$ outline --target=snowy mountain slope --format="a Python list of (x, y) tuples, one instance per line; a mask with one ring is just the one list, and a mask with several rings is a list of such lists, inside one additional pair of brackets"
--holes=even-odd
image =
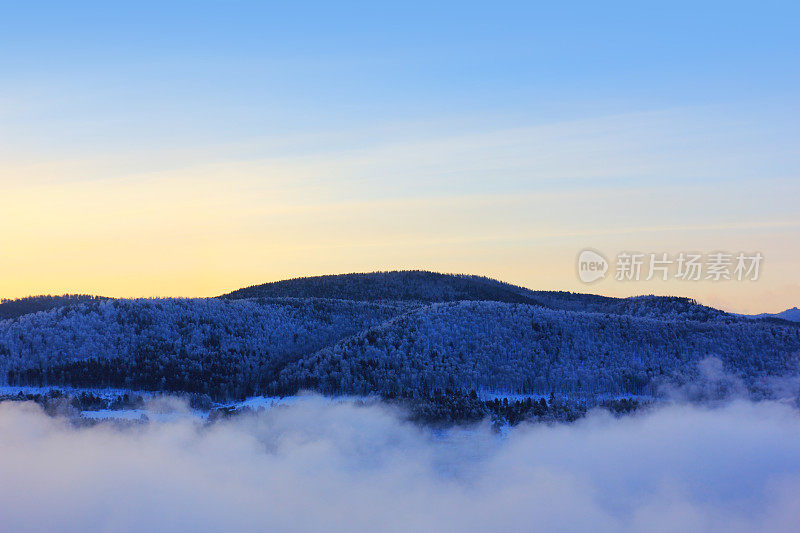
[(278, 390), (283, 393), (308, 388), (330, 392), (402, 394), (407, 391), (426, 392), (435, 389), (484, 390), (526, 393), (573, 392), (589, 394), (652, 393), (662, 381), (681, 382), (696, 375), (698, 362), (713, 357), (722, 361), (724, 368), (755, 387), (758, 379), (797, 373), (800, 330), (741, 320), (716, 321), (670, 320), (552, 310), (534, 306), (488, 302), (463, 302), (434, 305), (417, 309), (288, 365), (280, 374)]
[(384, 321), (410, 308), (408, 303), (379, 303), (310, 299), (221, 300), (217, 299), (138, 299), (134, 300), (114, 300), (71, 306), (0, 322), (0, 369), (9, 382), (36, 385), (46, 383), (210, 392), (220, 395), (237, 395), (268, 381), (274, 371), (292, 360)]
[[(770, 376), (796, 376), (799, 327), (776, 319), (751, 320), (704, 306), (686, 298), (646, 296), (623, 299), (565, 292), (533, 291), (486, 278), (412, 271), (304, 278), (244, 289), (219, 298), (177, 299), (89, 299), (0, 321), (0, 382), (23, 385), (66, 385), (207, 393), (221, 400), (266, 393), (292, 393), (304, 387), (331, 392), (425, 395), (435, 389), (546, 393), (559, 391), (598, 395), (652, 391), (663, 381), (679, 382), (695, 374), (700, 361), (714, 356), (752, 388)], [(256, 293), (282, 296), (241, 298)]]
[(793, 307), (795, 308), (788, 309), (778, 313), (764, 313), (756, 315), (749, 315), (750, 318), (774, 318), (794, 322), (800, 323), (800, 309), (797, 307)]
[(462, 301), (495, 301), (509, 303), (522, 303), (565, 310), (658, 317), (682, 317), (694, 320), (710, 320), (733, 317), (725, 312), (701, 305), (689, 298), (652, 296), (641, 296), (630, 298), (617, 298), (559, 291), (536, 291), (480, 276), (435, 273), (426, 271), (395, 271), (391, 272), (358, 273), (300, 278), (269, 283), (241, 289), (222, 296), (231, 299), (260, 296), (305, 298), (310, 297), (343, 299), (361, 301), (412, 301), (428, 303)]

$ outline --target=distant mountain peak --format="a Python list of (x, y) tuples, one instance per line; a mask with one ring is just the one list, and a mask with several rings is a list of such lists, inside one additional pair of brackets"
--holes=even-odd
[(449, 274), (420, 270), (405, 270), (325, 275), (290, 279), (257, 285), (236, 290), (220, 297), (230, 299), (268, 297), (323, 298), (362, 301), (379, 301), (383, 300), (433, 302), (471, 300), (537, 304), (535, 300), (527, 289), (486, 277), (466, 274)]
[(488, 301), (534, 305), (553, 309), (646, 317), (678, 318), (703, 321), (734, 317), (722, 311), (705, 306), (688, 297), (644, 295), (627, 298), (619, 298), (563, 291), (537, 291), (479, 275), (441, 273), (422, 270), (405, 270), (327, 275), (297, 278), (246, 287), (221, 296), (224, 299), (270, 298), (279, 297), (337, 299), (359, 301), (408, 301), (428, 304), (459, 301)]
[(800, 310), (797, 306), (787, 309), (783, 311), (776, 313), (763, 313), (755, 315), (750, 315), (751, 318), (769, 318), (767, 319), (775, 318), (789, 321), (794, 322), (800, 322)]

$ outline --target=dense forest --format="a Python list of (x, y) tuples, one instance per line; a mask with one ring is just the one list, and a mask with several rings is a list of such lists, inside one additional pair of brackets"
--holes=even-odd
[(283, 297), (306, 298), (310, 297), (364, 301), (377, 301), (381, 300), (400, 301), (437, 302), (471, 300), (482, 300), (524, 303), (537, 303), (529, 290), (485, 277), (465, 275), (445, 274), (423, 271), (396, 271), (362, 274), (330, 275), (292, 279), (243, 288), (221, 296), (230, 299), (261, 297)]
[(284, 393), (306, 388), (332, 393), (343, 391), (361, 394), (374, 390), (397, 395), (409, 390), (430, 391), (443, 388), (518, 393), (639, 394), (655, 394), (661, 384), (686, 382), (696, 377), (697, 362), (710, 358), (720, 359), (729, 371), (755, 388), (769, 376), (797, 373), (800, 329), (732, 319), (709, 321), (679, 319), (660, 320), (630, 316), (550, 310), (536, 306), (490, 302), (461, 302), (431, 305), (410, 312), (288, 365), (280, 374), (277, 391)]
[(98, 296), (74, 294), (75, 295), (63, 295), (57, 296), (47, 295), (33, 296), (16, 299), (4, 299), (0, 300), (0, 320), (19, 317), (24, 315), (62, 307), (69, 305), (106, 299)]
[(726, 312), (701, 305), (689, 298), (644, 296), (631, 298), (617, 298), (559, 291), (535, 291), (481, 276), (454, 274), (446, 274), (424, 271), (394, 271), (362, 274), (330, 275), (292, 279), (243, 288), (221, 296), (226, 299), (265, 297), (320, 298), (362, 301), (410, 301), (422, 303), (434, 303), (464, 301), (493, 301), (509, 303), (522, 303), (556, 309), (665, 318), (669, 316), (697, 320), (709, 320), (729, 316)]
[(46, 385), (53, 384), (89, 387), (116, 387), (209, 393), (218, 398), (239, 397), (263, 390), (285, 364), (395, 316), (414, 304), (404, 303), (379, 303), (313, 299), (264, 299), (235, 301), (218, 299), (134, 299), (96, 301), (23, 316), (0, 323), (0, 367), (10, 384)]
[(471, 393), (567, 394), (588, 397), (615, 395), (655, 395), (665, 386), (679, 385), (697, 378), (700, 363), (712, 358), (756, 395), (769, 394), (771, 379), (800, 375), (800, 328), (788, 322), (746, 319), (707, 307), (685, 298), (647, 296), (623, 299), (559, 292), (532, 291), (486, 278), (418, 272), (381, 273), (297, 279), (249, 288), (216, 298), (180, 299), (105, 299), (80, 296), (40, 300), (53, 305), (25, 313), (0, 320), (0, 379), (15, 385), (63, 385), (204, 393), (217, 400), (237, 399), (256, 394), (292, 394), (305, 389), (331, 394), (378, 394), (388, 397), (434, 398), (444, 391), (469, 397)]

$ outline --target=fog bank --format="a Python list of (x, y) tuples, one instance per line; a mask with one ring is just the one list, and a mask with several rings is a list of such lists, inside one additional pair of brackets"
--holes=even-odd
[(309, 397), (291, 405), (206, 426), (191, 418), (124, 428), (106, 424), (77, 429), (64, 420), (45, 416), (35, 404), (0, 403), (0, 531), (165, 531), (373, 531), (591, 530), (596, 531), (793, 531), (800, 521), (800, 415), (792, 407), (772, 402), (734, 402), (717, 409), (675, 404), (617, 419), (598, 411), (571, 425), (522, 425), (501, 439), (486, 426), (437, 433), (403, 422), (403, 416), (387, 407)]

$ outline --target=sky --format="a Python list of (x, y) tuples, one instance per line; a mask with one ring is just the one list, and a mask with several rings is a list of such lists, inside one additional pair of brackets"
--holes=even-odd
[[(124, 5), (96, 2), (2, 2), (0, 46), (0, 298), (52, 293), (87, 293), (111, 296), (213, 296), (244, 286), (297, 276), (411, 268), (487, 275), (535, 289), (566, 290), (613, 295), (678, 294), (736, 312), (774, 312), (800, 304), (800, 208), (800, 59), (799, 6), (790, 2), (551, 3), (537, 2), (406, 2), (399, 3), (143, 2)], [(586, 286), (576, 275), (576, 257), (588, 247), (612, 259), (621, 251), (677, 255), (681, 252), (760, 252), (764, 257), (758, 281), (600, 281)]]

